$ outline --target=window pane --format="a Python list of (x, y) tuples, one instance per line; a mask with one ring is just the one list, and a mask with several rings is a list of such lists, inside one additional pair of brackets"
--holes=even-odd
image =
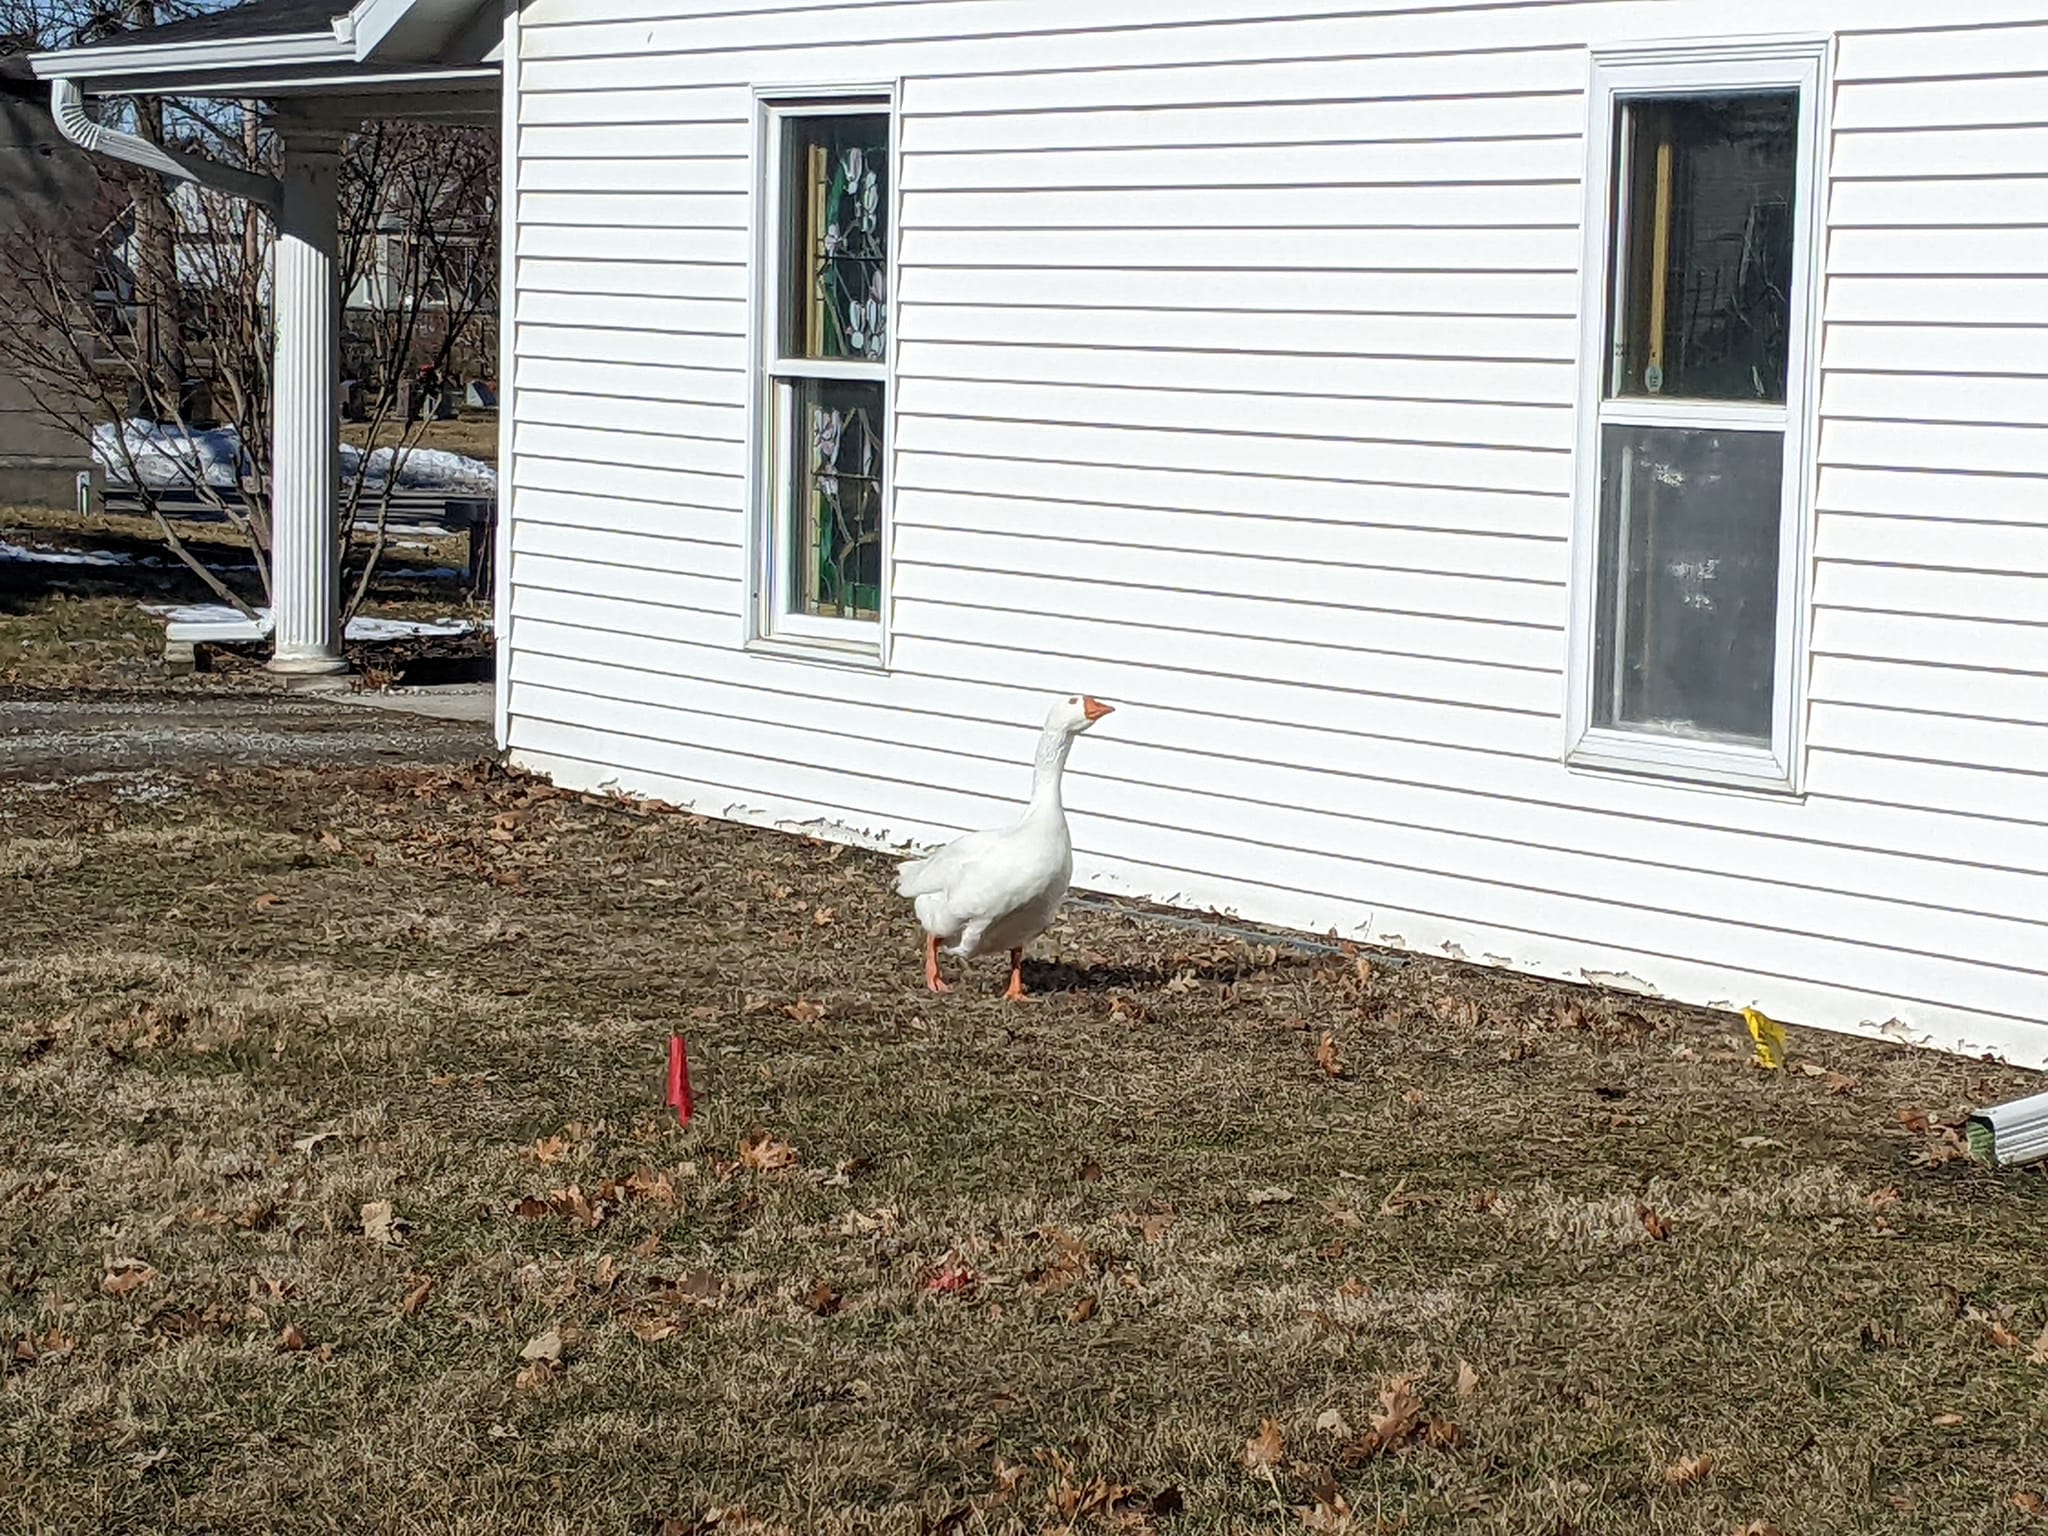
[(1621, 106), (1621, 196), (1617, 262), (1621, 275), (1611, 394), (1776, 402), (1786, 399), (1798, 128), (1797, 93), (1628, 101)]
[(875, 620), (880, 608), (883, 441), (883, 389), (881, 383), (805, 380), (787, 383), (781, 392), (789, 409), (792, 498), (786, 536), (791, 539), (792, 609), (813, 616)]
[(885, 113), (794, 118), (786, 124), (784, 173), (785, 289), (782, 299), (781, 342), (784, 356), (881, 360), (885, 354), (887, 307), (888, 118)]
[(1778, 433), (1612, 426), (1603, 429), (1600, 546), (1593, 719), (1599, 725), (1756, 743), (1771, 739), (1783, 441)]

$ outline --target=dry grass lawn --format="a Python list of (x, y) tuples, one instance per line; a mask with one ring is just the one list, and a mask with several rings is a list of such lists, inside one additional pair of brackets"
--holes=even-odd
[[(1004, 1006), (993, 968), (932, 999), (884, 860), (799, 839), (588, 801), (492, 773), (355, 769), (0, 788), (0, 1524), (6, 1532), (1427, 1532), (2048, 1531), (2048, 1176), (1990, 1172), (1956, 1155), (1950, 1127), (1969, 1103), (2031, 1088), (2024, 1073), (1797, 1031), (1788, 1071), (1754, 1070), (1739, 1021), (1434, 962), (1277, 948), (1076, 908), (1027, 974), (1038, 1000)], [(660, 1108), (658, 1078), (670, 1030), (688, 1033), (700, 1111), (686, 1130)]]
[[(0, 541), (36, 551), (100, 552), (128, 557), (126, 565), (92, 565), (0, 560), (0, 685), (103, 688), (162, 683), (163, 622), (143, 612), (141, 604), (213, 602), (211, 594), (166, 548), (152, 520), (128, 515), (79, 517), (75, 511), (0, 504)], [(426, 574), (463, 564), (463, 539), (457, 535), (419, 548), (395, 546), (386, 551), (363, 613), (390, 618), (481, 617), (489, 611), (464, 602), (461, 580), (426, 579)], [(180, 538), (248, 600), (262, 601), (248, 551), (218, 524), (176, 523)], [(254, 666), (236, 668), (226, 657), (236, 687), (250, 687)], [(359, 653), (357, 665), (374, 670), (378, 663)], [(208, 687), (204, 677), (180, 686)], [(260, 662), (260, 647), (248, 659)]]
[[(414, 447), (458, 453), (495, 464), (499, 443), (498, 417), (495, 412), (475, 412), (426, 423)], [(342, 440), (358, 447), (372, 446), (370, 424), (365, 422), (343, 422), (340, 431)], [(394, 421), (385, 423), (382, 431), (377, 434), (374, 446), (395, 444), (403, 440), (405, 425)]]

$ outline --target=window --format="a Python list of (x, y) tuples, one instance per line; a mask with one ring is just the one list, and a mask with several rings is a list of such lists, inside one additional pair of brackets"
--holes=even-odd
[(1570, 730), (1572, 761), (1773, 788), (1795, 787), (1807, 491), (1822, 44), (1770, 44), (1595, 57), (1575, 549)]
[(891, 243), (891, 109), (887, 97), (840, 101), (766, 101), (764, 107), (760, 346), (756, 442), (761, 456), (756, 514), (755, 638), (878, 657), (885, 594)]

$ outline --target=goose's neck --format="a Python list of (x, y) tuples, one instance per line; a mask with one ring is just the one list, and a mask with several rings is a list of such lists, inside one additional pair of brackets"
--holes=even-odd
[(1035, 760), (1032, 795), (1028, 814), (1063, 813), (1061, 788), (1064, 770), (1073, 739), (1069, 733), (1049, 726), (1040, 738)]

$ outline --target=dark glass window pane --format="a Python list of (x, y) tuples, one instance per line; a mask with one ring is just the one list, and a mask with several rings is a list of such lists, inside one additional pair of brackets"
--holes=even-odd
[(792, 540), (793, 611), (816, 616), (874, 620), (880, 609), (883, 442), (883, 386), (878, 382), (803, 380), (784, 386), (792, 411), (789, 427), (794, 488), (789, 534)]
[(885, 356), (888, 302), (888, 116), (861, 114), (796, 118), (786, 125), (783, 183), (784, 281), (781, 322), (782, 356), (880, 360)]
[(1780, 433), (1610, 426), (1603, 428), (1598, 600), (1596, 624), (1593, 718), (1597, 725), (1764, 744), (1771, 739), (1783, 447)]
[(1798, 128), (1797, 93), (1627, 101), (1621, 106), (1617, 256), (1621, 279), (1614, 325), (1614, 395), (1778, 402), (1786, 399)]

